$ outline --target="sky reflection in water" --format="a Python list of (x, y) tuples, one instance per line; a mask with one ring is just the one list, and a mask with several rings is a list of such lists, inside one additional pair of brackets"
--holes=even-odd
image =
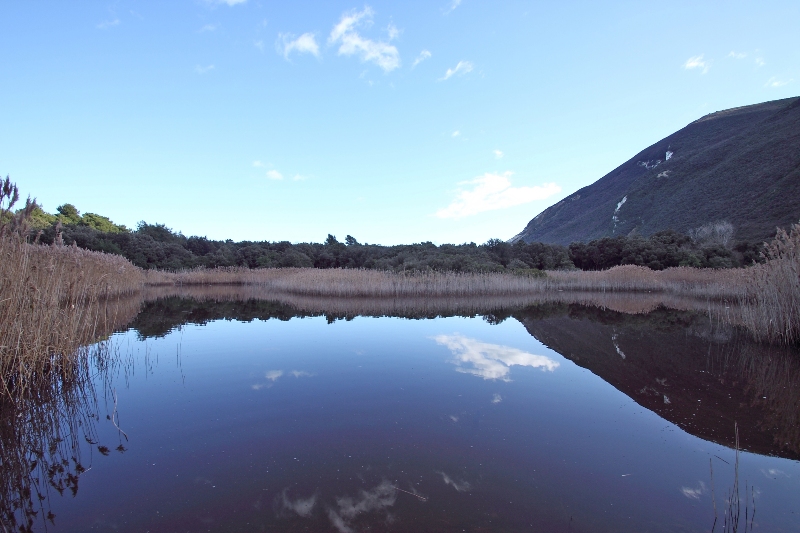
[[(92, 457), (92, 470), (83, 476), (77, 498), (52, 498), (56, 519), (51, 531), (339, 531), (510, 531), (709, 531), (713, 520), (708, 461), (713, 460), (718, 506), (733, 477), (733, 450), (685, 432), (537, 340), (515, 319), (493, 326), (478, 318), (443, 318), (428, 320), (361, 318), (329, 324), (321, 317), (287, 321), (212, 322), (204, 326), (186, 326), (159, 339), (137, 340), (133, 331), (116, 337), (133, 357), (132, 373), (117, 380), (119, 423), (130, 438), (126, 452)], [(763, 531), (790, 531), (798, 525), (794, 502), (800, 490), (800, 467), (792, 460), (743, 453), (740, 477), (756, 484), (759, 523)], [(99, 441), (113, 449), (120, 437), (109, 422), (98, 426)], [(636, 352), (625, 344), (626, 365)]]

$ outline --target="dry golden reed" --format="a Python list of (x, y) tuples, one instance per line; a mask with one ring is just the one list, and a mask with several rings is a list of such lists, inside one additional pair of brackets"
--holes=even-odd
[(776, 238), (765, 246), (766, 263), (751, 268), (748, 273), (749, 289), (747, 298), (743, 299), (742, 312), (744, 324), (753, 334), (757, 340), (787, 344), (797, 344), (800, 340), (800, 224), (793, 224), (789, 232), (779, 228)]
[(70, 357), (80, 346), (96, 342), (111, 333), (121, 322), (132, 319), (108, 298), (140, 290), (144, 278), (140, 270), (122, 257), (65, 246), (43, 246), (29, 244), (10, 236), (0, 239), (0, 378), (0, 398), (23, 396), (36, 380), (49, 379), (54, 373), (64, 378), (71, 370)]

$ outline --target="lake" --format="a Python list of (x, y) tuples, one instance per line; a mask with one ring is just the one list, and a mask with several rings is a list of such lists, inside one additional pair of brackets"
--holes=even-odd
[(663, 532), (732, 531), (737, 519), (739, 531), (800, 531), (800, 355), (797, 351), (756, 345), (712, 314), (656, 308), (647, 313), (625, 313), (601, 307), (555, 302), (505, 307), (494, 302), (467, 312), (409, 311), (396, 313), (310, 310), (266, 299), (191, 298), (184, 295), (151, 300), (128, 326), (112, 335), (100, 357), (88, 358), (89, 379), (80, 390), (45, 399), (36, 413), (21, 413), (3, 424), (4, 520), (30, 506), (32, 530), (60, 532), (331, 531)]

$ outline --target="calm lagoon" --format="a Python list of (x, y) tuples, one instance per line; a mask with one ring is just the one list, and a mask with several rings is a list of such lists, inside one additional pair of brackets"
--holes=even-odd
[(207, 303), (174, 299), (148, 304), (129, 329), (112, 335), (118, 363), (95, 373), (97, 402), (93, 427), (79, 430), (79, 462), (84, 469), (74, 492), (50, 489), (43, 508), (55, 517), (36, 522), (35, 530), (60, 532), (329, 531), (456, 531), (629, 532), (722, 531), (735, 474), (735, 423), (741, 438), (739, 468), (740, 526), (768, 532), (800, 531), (800, 456), (797, 395), (798, 354), (756, 347), (702, 315), (657, 310), (647, 315), (629, 315), (574, 305), (552, 305), (485, 314), (421, 319), (356, 316), (345, 319), (274, 312), (230, 313)]

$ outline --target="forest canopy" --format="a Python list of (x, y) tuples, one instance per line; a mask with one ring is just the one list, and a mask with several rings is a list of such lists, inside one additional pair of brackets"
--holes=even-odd
[(341, 241), (330, 233), (322, 243), (293, 243), (287, 242), (214, 240), (198, 236), (187, 237), (163, 224), (140, 222), (134, 230), (116, 224), (107, 217), (92, 213), (83, 214), (72, 204), (62, 204), (53, 215), (36, 206), (31, 219), (31, 235), (45, 245), (56, 241), (59, 232), (64, 243), (92, 250), (122, 255), (140, 268), (172, 270), (225, 267), (273, 268), (278, 267), (357, 268), (399, 271), (423, 271), (492, 272), (508, 271), (523, 273), (539, 270), (569, 269), (600, 270), (623, 264), (643, 265), (656, 270), (677, 266), (727, 268), (747, 265), (759, 260), (759, 245), (707, 239), (708, 232), (696, 232), (695, 237), (668, 230), (647, 237), (635, 236), (608, 237), (584, 243), (572, 243), (569, 247), (542, 243), (508, 242), (494, 238), (482, 244), (473, 243), (436, 245), (430, 242), (390, 246), (362, 243), (349, 234)]

